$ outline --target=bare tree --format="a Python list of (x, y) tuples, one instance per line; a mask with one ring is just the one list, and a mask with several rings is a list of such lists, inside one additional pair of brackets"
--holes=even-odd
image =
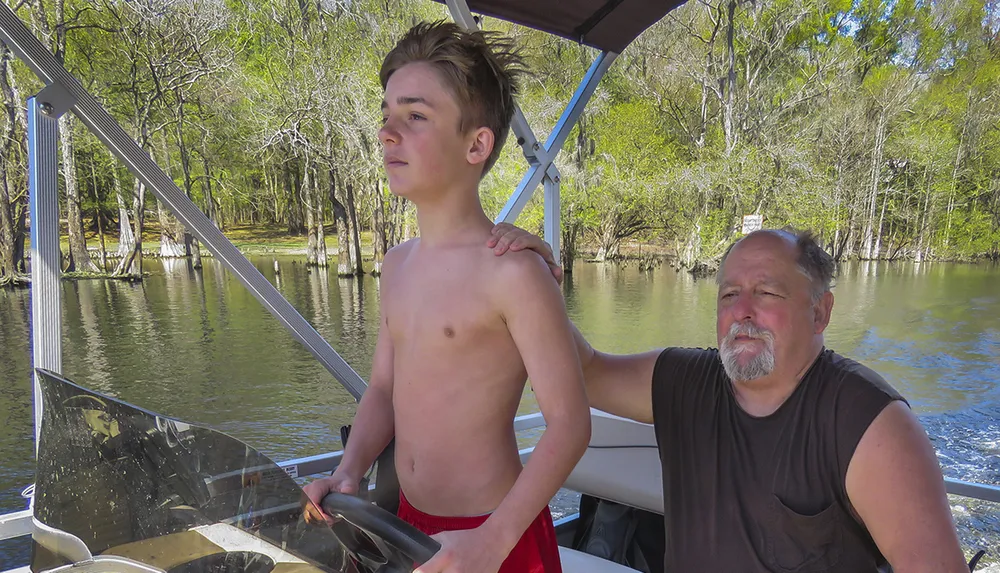
[(23, 136), (17, 135), (26, 133), (23, 109), (19, 103), (14, 76), (10, 67), (12, 54), (6, 45), (0, 44), (0, 89), (4, 103), (3, 125), (0, 134), (0, 286), (22, 282), (21, 275), (25, 271), (24, 258), (25, 217), (27, 210), (27, 180), (25, 166), (26, 151), (23, 146)]

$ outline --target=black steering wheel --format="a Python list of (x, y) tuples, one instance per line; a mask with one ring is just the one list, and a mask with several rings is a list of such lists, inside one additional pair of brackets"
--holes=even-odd
[(371, 503), (356, 497), (332, 491), (321, 501), (321, 508), (329, 516), (342, 519), (369, 536), (368, 540), (375, 545), (385, 560), (384, 564), (388, 566), (379, 570), (412, 571), (412, 567), (421, 565), (431, 559), (440, 549), (440, 544), (424, 533), (394, 515)]

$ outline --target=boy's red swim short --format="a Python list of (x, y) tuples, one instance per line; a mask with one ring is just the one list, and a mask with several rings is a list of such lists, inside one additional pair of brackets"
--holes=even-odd
[[(562, 573), (555, 531), (549, 508), (546, 506), (527, 529), (500, 568), (499, 573)], [(401, 491), (398, 516), (421, 531), (429, 535), (450, 531), (473, 529), (483, 524), (490, 515), (470, 517), (441, 517), (427, 514), (411, 506)]]

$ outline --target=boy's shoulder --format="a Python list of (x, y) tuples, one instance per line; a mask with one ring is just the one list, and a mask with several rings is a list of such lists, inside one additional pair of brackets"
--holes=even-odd
[(508, 251), (498, 257), (490, 249), (487, 255), (490, 259), (488, 264), (491, 268), (491, 282), (503, 292), (514, 297), (535, 296), (544, 290), (560, 290), (557, 283), (544, 259), (538, 254), (531, 250), (515, 251)]
[(415, 245), (419, 243), (419, 237), (414, 237), (398, 244), (390, 248), (385, 255), (386, 258), (394, 257), (398, 257), (412, 249)]
[(419, 238), (412, 238), (390, 248), (385, 254), (383, 258), (383, 271), (387, 268), (392, 268), (405, 258), (408, 254), (419, 241)]
[(487, 255), (492, 267), (499, 273), (510, 275), (514, 278), (526, 278), (537, 275), (543, 276), (550, 275), (547, 265), (542, 257), (532, 250), (513, 251), (508, 249), (503, 255), (497, 256), (492, 249), (487, 249)]
[[(515, 251), (509, 250), (498, 257), (491, 248), (485, 246), (472, 249), (469, 253), (474, 255), (466, 260), (466, 270), (486, 282), (501, 288), (504, 292), (517, 291), (524, 289), (536, 290), (540, 287), (559, 288), (547, 264), (540, 255), (531, 250)], [(383, 273), (390, 272), (404, 262), (419, 243), (419, 237), (408, 240), (393, 247), (385, 254), (383, 262)]]

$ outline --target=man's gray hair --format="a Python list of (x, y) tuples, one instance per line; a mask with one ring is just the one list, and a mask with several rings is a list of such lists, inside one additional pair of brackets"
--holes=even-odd
[(798, 270), (809, 279), (813, 287), (811, 295), (814, 301), (818, 301), (825, 293), (830, 291), (834, 283), (837, 265), (833, 257), (822, 248), (816, 240), (814, 232), (808, 230), (800, 231), (790, 227), (779, 229), (766, 229), (753, 232), (730, 245), (725, 252), (720, 262), (716, 282), (721, 283), (722, 269), (728, 256), (733, 248), (743, 240), (759, 233), (768, 233), (777, 235), (794, 243), (798, 251), (797, 262)]

